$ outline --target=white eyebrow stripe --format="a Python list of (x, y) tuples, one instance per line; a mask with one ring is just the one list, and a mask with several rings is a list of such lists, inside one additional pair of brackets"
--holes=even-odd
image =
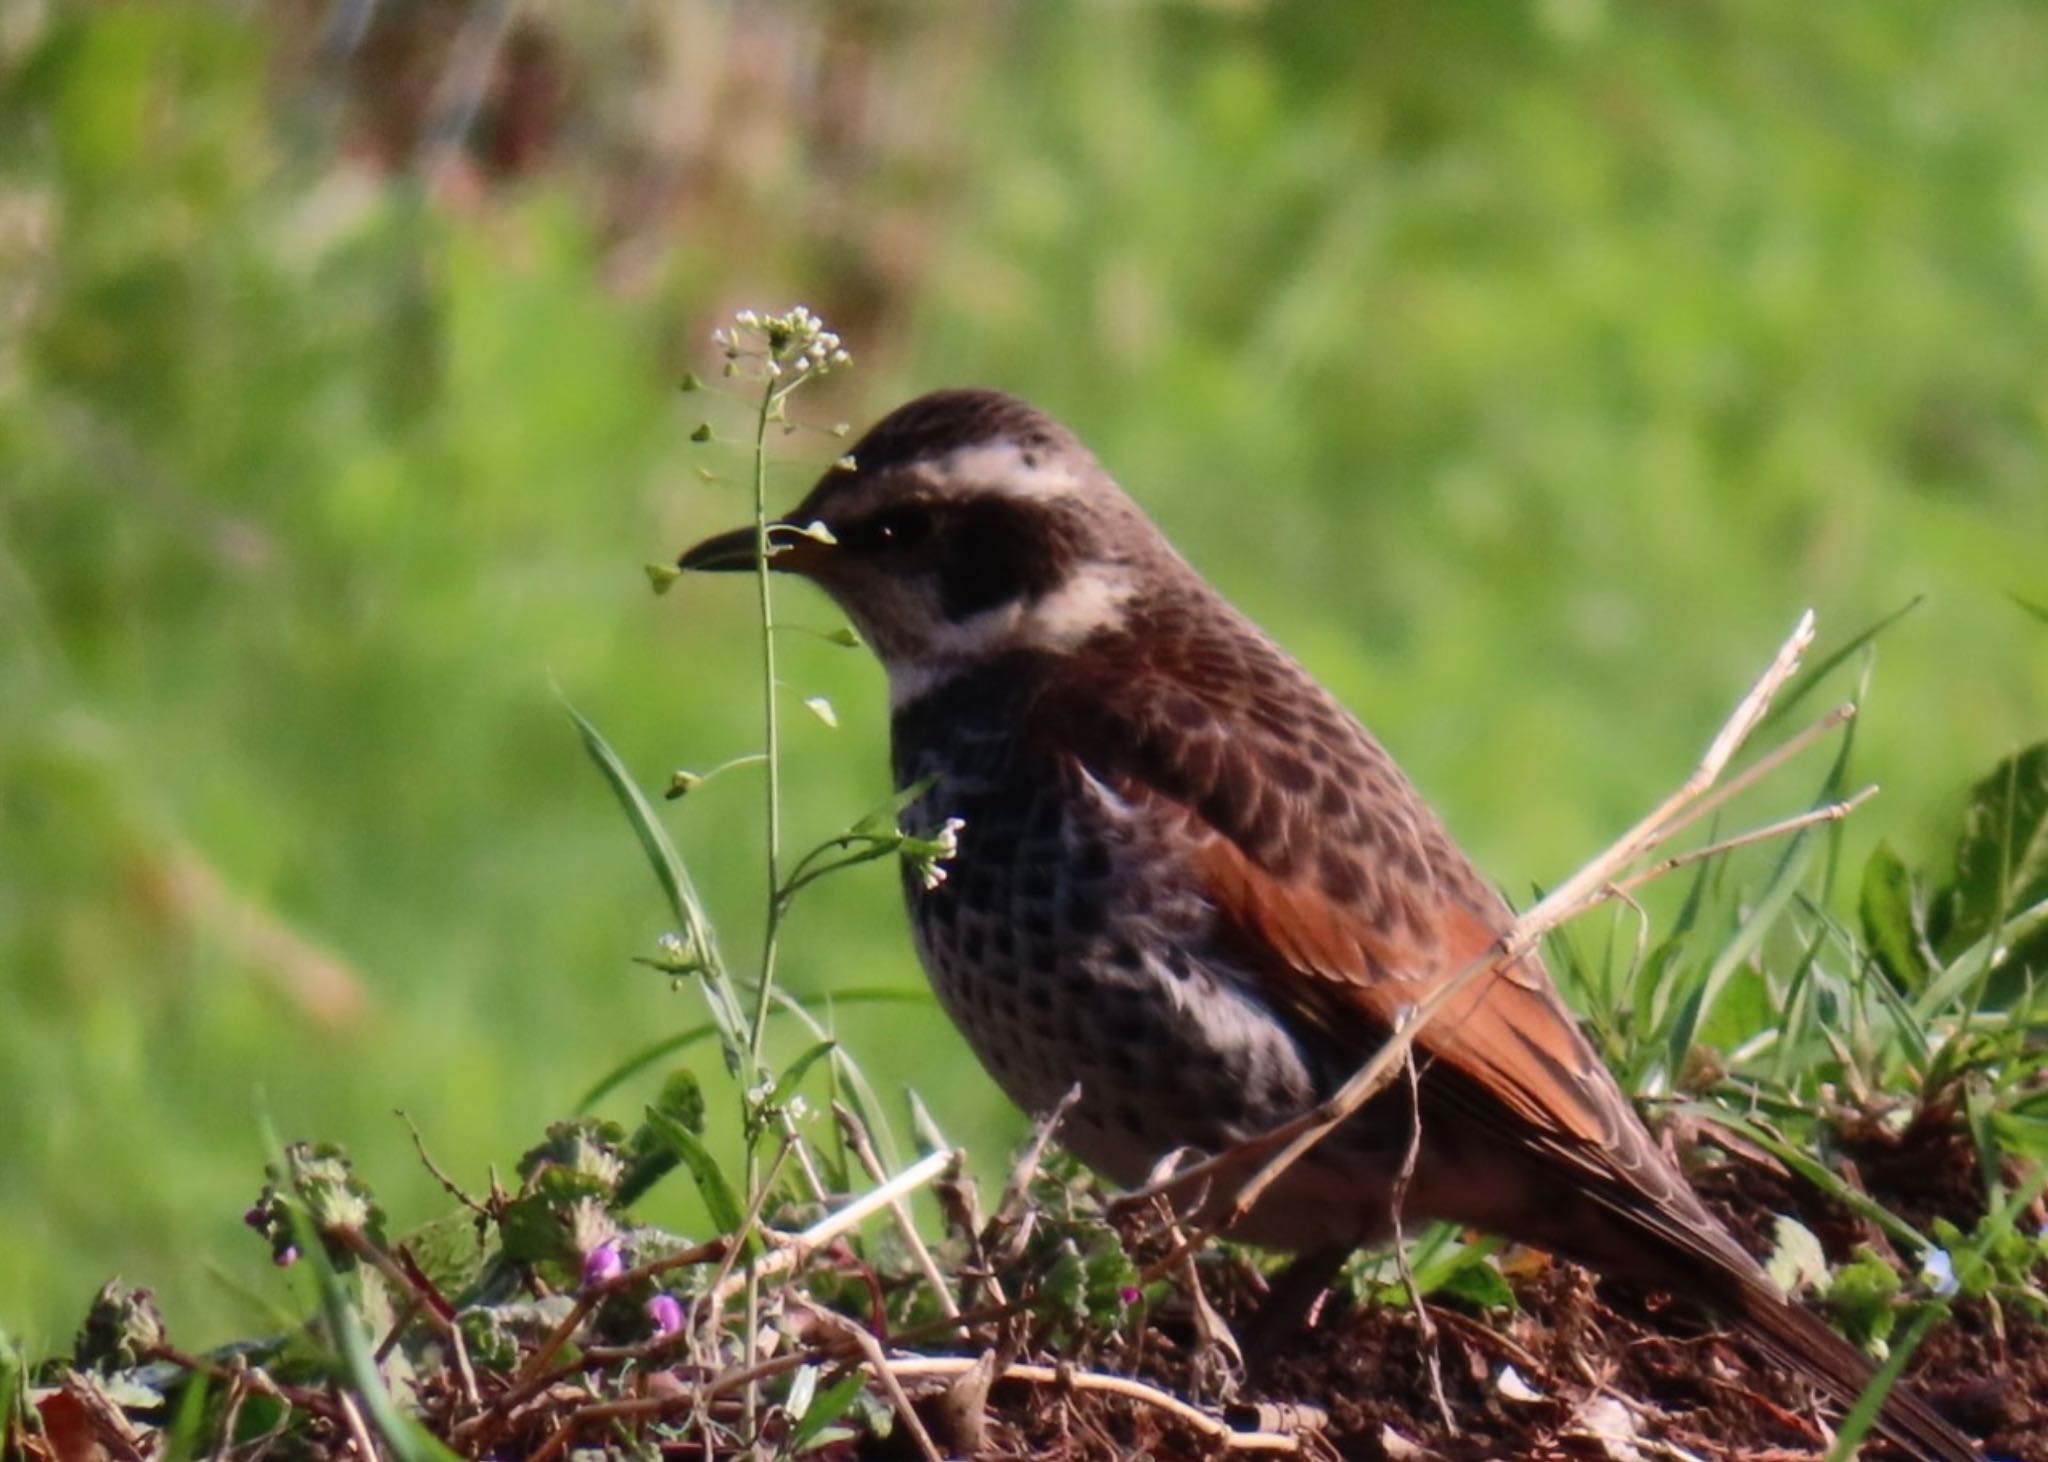
[(939, 486), (957, 485), (1025, 500), (1045, 500), (1069, 496), (1082, 489), (1083, 481), (1068, 462), (1066, 453), (1048, 450), (1029, 450), (1014, 442), (995, 440), (958, 448), (921, 465), (920, 471)]

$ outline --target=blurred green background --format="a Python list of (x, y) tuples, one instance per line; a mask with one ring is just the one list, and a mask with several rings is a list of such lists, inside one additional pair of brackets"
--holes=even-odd
[[(726, 580), (651, 597), (640, 569), (745, 513), (738, 451), (688, 442), (707, 399), (676, 392), (732, 309), (808, 302), (845, 335), (860, 364), (800, 401), (810, 421), (861, 423), (921, 389), (974, 382), (1016, 389), (1070, 420), (1202, 567), (1374, 723), (1503, 885), (1558, 879), (1674, 781), (1802, 606), (1837, 640), (1920, 594), (1927, 601), (1883, 639), (1856, 766), (1887, 789), (1856, 827), (1938, 865), (1957, 793), (1996, 757), (2048, 730), (2048, 629), (2009, 596), (2048, 601), (2048, 88), (2048, 10), (2022, 0), (1836, 7), (1754, 0), (1318, 5), (631, 0), (582, 6), (419, 0), (0, 5), (0, 1324), (40, 1346), (61, 1341), (106, 1275), (154, 1284), (187, 1346), (257, 1327), (284, 1287), (237, 1219), (260, 1181), (259, 1123), (348, 1143), (402, 1226), (444, 1209), (392, 1109), (410, 1112), (443, 1165), (478, 1187), (615, 1061), (702, 1012), (632, 958), (664, 928), (657, 889), (557, 702), (557, 689), (602, 726), (650, 789), (757, 743), (750, 595)], [(790, 719), (791, 841), (829, 834), (885, 794), (880, 676), (863, 656), (789, 636), (790, 686), (835, 701), (843, 728)], [(931, 1007), (841, 1012), (848, 1043), (885, 1092), (913, 1079), (958, 1136), (995, 1158), (1016, 1124)], [(784, 970), (795, 989), (920, 984), (884, 866), (827, 885), (796, 914)], [(735, 951), (758, 928), (758, 780), (735, 772), (669, 811)], [(790, 499), (837, 447), (797, 435), (776, 495)], [(790, 616), (829, 629), (829, 607), (796, 590)]]

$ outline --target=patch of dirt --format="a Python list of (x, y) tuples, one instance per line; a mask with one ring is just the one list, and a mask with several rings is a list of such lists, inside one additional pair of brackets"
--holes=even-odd
[[(1448, 1428), (1434, 1398), (1416, 1317), (1404, 1308), (1353, 1305), (1332, 1294), (1314, 1323), (1283, 1347), (1262, 1379), (1243, 1387), (1236, 1400), (1313, 1407), (1328, 1419), (1305, 1453), (1376, 1462), (1436, 1456), (1451, 1462), (1558, 1462), (1563, 1459), (1696, 1458), (1703, 1462), (1797, 1462), (1824, 1457), (1830, 1443), (1809, 1390), (1687, 1305), (1596, 1279), (1576, 1267), (1517, 1252), (1505, 1264), (1518, 1309), (1487, 1312), (1431, 1303), (1443, 1392), (1458, 1429)], [(1997, 1457), (2048, 1460), (2048, 1327), (2017, 1309), (1968, 1301), (1920, 1347), (1907, 1374), (1927, 1400)], [(1161, 1422), (1161, 1413), (1122, 1399), (1010, 1386), (994, 1391), (985, 1455), (1052, 1458), (1207, 1457), (1226, 1454), (1215, 1440)], [(1968, 1229), (1983, 1213), (1975, 1154), (1952, 1114), (1936, 1112), (1896, 1131), (1877, 1126), (1848, 1134), (1843, 1146), (1857, 1180), (1878, 1200), (1919, 1226), (1939, 1215)], [(1815, 1233), (1832, 1261), (1847, 1259), (1859, 1244), (1890, 1251), (1874, 1226), (1811, 1185), (1760, 1158), (1727, 1157), (1695, 1175), (1701, 1193), (1757, 1254), (1769, 1252), (1773, 1215), (1792, 1215)], [(1207, 1401), (1185, 1318), (1157, 1321), (1143, 1350), (1111, 1368), (1146, 1376), (1166, 1391)], [(1241, 1260), (1205, 1265), (1211, 1301), (1236, 1325), (1256, 1310), (1261, 1282)], [(1905, 1455), (1873, 1438), (1862, 1455), (1876, 1460)]]

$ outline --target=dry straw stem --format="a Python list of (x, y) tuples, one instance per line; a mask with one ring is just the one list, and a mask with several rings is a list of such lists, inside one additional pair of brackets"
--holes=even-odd
[[(921, 1424), (902, 1385), (905, 1381), (953, 1380), (975, 1369), (986, 1357), (888, 1356), (862, 1327), (839, 1316), (821, 1315), (831, 1321), (837, 1338), (832, 1345), (809, 1346), (709, 1380), (696, 1392), (633, 1397), (589, 1404), (569, 1415), (533, 1456), (532, 1462), (546, 1462), (560, 1454), (578, 1432), (594, 1422), (645, 1420), (675, 1415), (716, 1397), (808, 1364), (824, 1364), (843, 1357), (843, 1346), (850, 1344), (862, 1351), (861, 1363), (891, 1399), (923, 1455), (931, 1462), (943, 1456)], [(1303, 1446), (1299, 1432), (1276, 1430), (1236, 1430), (1223, 1419), (1146, 1382), (1106, 1373), (1024, 1363), (1000, 1364), (992, 1379), (1016, 1381), (1070, 1391), (1122, 1396), (1174, 1417), (1225, 1450), (1299, 1454)]]
[[(919, 1232), (907, 1203), (899, 1197), (888, 1205), (899, 1232), (917, 1263), (943, 1314), (950, 1320), (959, 1321), (961, 1313), (941, 1270)], [(878, 1184), (886, 1183), (886, 1171), (875, 1151), (866, 1126), (854, 1112), (837, 1102), (833, 1102), (832, 1112), (856, 1158), (872, 1180)], [(955, 1325), (953, 1334), (964, 1339), (967, 1333), (965, 1326)]]
[[(854, 1228), (873, 1215), (890, 1208), (958, 1164), (960, 1154), (956, 1151), (932, 1152), (887, 1181), (796, 1235), (775, 1235), (779, 1246), (756, 1266), (756, 1276), (765, 1279), (799, 1266), (810, 1254)], [(714, 1291), (716, 1301), (725, 1301), (744, 1286), (744, 1276), (730, 1274)]]
[(902, 1385), (902, 1380), (876, 1338), (864, 1326), (829, 1311), (819, 1311), (818, 1318), (860, 1351), (867, 1367), (874, 1375), (889, 1399), (898, 1419), (928, 1462), (944, 1462), (944, 1456), (924, 1426)]
[[(1690, 776), (1649, 814), (1517, 920), (1489, 948), (1416, 1005), (1394, 1033), (1336, 1094), (1304, 1115), (1228, 1152), (1195, 1164), (1122, 1200), (1128, 1205), (1241, 1171), (1263, 1156), (1263, 1165), (1216, 1203), (1204, 1203), (1191, 1243), (1228, 1227), (1252, 1208), (1268, 1187), (1302, 1155), (1388, 1085), (1401, 1069), (1420, 1031), (1472, 985), (1531, 955), (1546, 934), (1577, 914), (1644, 881), (1615, 882), (1626, 869), (1848, 717), (1842, 707), (1714, 792), (1730, 761), (1761, 722), (1771, 702), (1795, 672), (1814, 639), (1815, 615), (1808, 609), (1723, 726)], [(1844, 815), (1867, 791), (1851, 801), (1759, 831), (1757, 837)], [(1147, 1272), (1158, 1273), (1180, 1256), (1174, 1253)]]
[(337, 1385), (333, 1393), (353, 1446), (362, 1462), (379, 1462), (382, 1455), (375, 1446), (359, 1409), (348, 1392)]
[[(530, 1355), (514, 1382), (494, 1400), (490, 1408), (456, 1426), (453, 1437), (458, 1446), (468, 1446), (473, 1438), (478, 1451), (487, 1445), (515, 1408), (534, 1397), (556, 1378), (551, 1365), (591, 1312), (609, 1295), (678, 1268), (728, 1259), (738, 1246), (731, 1238), (717, 1238), (639, 1266), (603, 1284), (586, 1289), (556, 1330)], [(757, 1264), (756, 1274), (765, 1279), (796, 1267), (804, 1258), (958, 1164), (958, 1152), (932, 1152), (889, 1180), (795, 1235), (782, 1235), (781, 1245)], [(722, 1304), (745, 1285), (744, 1277), (728, 1273), (714, 1289), (714, 1302)]]
[[(1147, 1383), (1119, 1376), (1076, 1369), (1019, 1363), (1000, 1366), (994, 1379), (1020, 1381), (1074, 1391), (1090, 1391), (1127, 1397), (1169, 1414), (1229, 1450), (1297, 1453), (1302, 1449), (1299, 1436), (1288, 1432), (1236, 1431), (1223, 1420)], [(896, 1379), (953, 1378), (972, 1370), (980, 1361), (979, 1357), (916, 1357), (889, 1358), (884, 1364)]]

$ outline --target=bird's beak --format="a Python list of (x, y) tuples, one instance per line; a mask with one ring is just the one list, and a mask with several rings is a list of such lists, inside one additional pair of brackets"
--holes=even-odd
[[(750, 571), (757, 562), (756, 528), (748, 526), (709, 538), (686, 551), (679, 559), (677, 567), (685, 571)], [(829, 551), (829, 545), (800, 526), (782, 521), (769, 524), (769, 567), (775, 571), (810, 574)]]

